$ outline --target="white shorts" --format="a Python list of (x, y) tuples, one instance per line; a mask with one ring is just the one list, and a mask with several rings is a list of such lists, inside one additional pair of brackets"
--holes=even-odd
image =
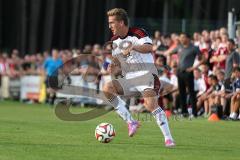
[(146, 74), (132, 78), (128, 79), (124, 78), (120, 78), (116, 79), (120, 84), (122, 88), (124, 93), (122, 94), (125, 96), (134, 96), (138, 95), (147, 89), (154, 89), (158, 96), (159, 92), (159, 90), (161, 86), (159, 79), (157, 75), (152, 73), (148, 73)]

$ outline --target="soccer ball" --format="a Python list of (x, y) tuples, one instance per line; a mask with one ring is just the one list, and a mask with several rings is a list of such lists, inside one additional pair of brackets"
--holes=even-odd
[(95, 130), (95, 136), (98, 141), (104, 143), (109, 143), (115, 136), (115, 130), (111, 124), (109, 123), (102, 123), (98, 125)]

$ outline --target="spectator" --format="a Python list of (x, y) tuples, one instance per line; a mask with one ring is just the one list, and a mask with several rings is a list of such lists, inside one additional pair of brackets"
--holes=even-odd
[(220, 86), (221, 86), (221, 91), (219, 92), (220, 100), (220, 104), (222, 107), (222, 112), (224, 112), (226, 108), (227, 102), (225, 97), (226, 93), (225, 90), (226, 82), (224, 78), (225, 74), (223, 70), (219, 70), (216, 75)]
[(50, 104), (54, 104), (54, 101), (56, 97), (55, 93), (55, 89), (59, 88), (58, 87), (58, 72), (60, 68), (63, 64), (63, 62), (59, 57), (59, 51), (57, 49), (53, 49), (52, 52), (52, 56), (48, 58), (44, 61), (43, 67), (45, 71), (46, 78), (47, 94), (47, 102)]
[(169, 45), (168, 45), (170, 42), (171, 41), (170, 36), (166, 35), (167, 36), (161, 36), (160, 32), (156, 31), (155, 34), (155, 38), (153, 40), (153, 52), (158, 55), (161, 54), (168, 49)]
[(101, 54), (101, 48), (100, 44), (94, 44), (92, 50), (92, 54), (98, 56)]
[(212, 31), (210, 31), (210, 41), (213, 42), (215, 41), (217, 37), (216, 38), (215, 33), (212, 29)]
[(239, 66), (240, 62), (240, 58), (239, 53), (237, 53), (235, 48), (235, 44), (234, 40), (230, 39), (229, 39), (227, 43), (227, 47), (228, 53), (226, 60), (226, 64), (225, 67), (226, 65), (225, 74), (225, 79), (230, 79), (233, 68)]
[(201, 37), (200, 33), (198, 32), (194, 32), (193, 37), (193, 43), (195, 46), (199, 46), (200, 45)]
[(197, 101), (197, 106), (198, 116), (201, 115), (202, 111), (203, 113), (202, 106), (204, 101), (203, 98), (204, 100), (204, 95), (207, 89), (207, 88), (204, 78), (203, 78), (201, 70), (197, 68), (197, 69), (194, 70), (194, 89), (196, 93)]
[[(234, 84), (234, 92), (231, 99), (231, 110), (230, 119), (235, 120), (237, 119), (237, 115), (238, 115), (237, 113), (239, 113), (240, 106), (240, 68), (238, 67), (234, 68), (234, 72), (233, 70), (236, 79), (235, 80), (233, 84)], [(238, 119), (240, 120), (240, 114), (239, 114)]]
[(210, 84), (208, 82), (208, 78), (210, 74), (211, 76), (212, 72), (209, 68), (209, 66), (205, 63), (200, 66), (200, 67), (202, 74), (202, 78), (204, 79), (207, 89), (211, 88), (210, 87)]
[[(190, 42), (186, 43), (183, 39), (190, 41), (191, 38), (180, 36), (174, 33), (165, 35), (164, 36), (158, 31), (155, 32), (153, 43), (153, 54), (155, 54), (155, 64), (159, 71), (159, 75), (164, 80), (166, 80), (176, 88), (180, 85), (178, 90), (182, 92), (171, 92), (169, 96), (174, 98), (163, 97), (163, 101), (166, 107), (173, 103), (173, 108), (176, 109), (180, 106), (182, 109), (184, 114), (187, 114), (187, 109), (188, 101), (185, 101), (183, 97), (184, 93), (194, 96), (191, 89), (194, 83), (195, 92), (197, 99), (190, 98), (194, 115), (198, 110), (198, 115), (204, 114), (204, 102), (209, 104), (205, 106), (205, 116), (211, 113), (211, 106), (214, 104), (219, 104), (223, 105), (223, 109), (226, 116), (229, 116), (231, 111), (231, 117), (236, 117), (234, 113), (238, 114), (237, 106), (238, 102), (238, 98), (235, 95), (236, 91), (233, 92), (234, 85), (236, 88), (236, 79), (231, 78), (231, 75), (235, 76), (237, 74), (232, 69), (239, 66), (240, 56), (236, 48), (234, 41), (228, 38), (226, 27), (221, 29), (209, 31), (205, 30), (193, 34), (192, 45)], [(111, 55), (112, 43), (107, 43), (106, 45), (102, 46), (98, 44), (90, 45), (85, 45), (83, 49), (83, 53), (87, 53), (91, 56), (81, 57), (81, 49), (65, 50), (59, 50), (57, 61), (61, 59), (61, 62), (65, 64), (60, 73), (82, 74), (84, 78), (85, 82), (90, 80), (92, 83), (94, 79), (97, 84), (101, 78), (101, 83), (103, 83), (110, 79), (107, 68), (112, 59)], [(55, 76), (48, 76), (49, 59), (53, 59), (53, 56), (50, 56), (48, 51), (31, 55), (27, 55), (23, 58), (19, 58), (19, 51), (15, 49), (8, 56), (7, 53), (0, 55), (0, 75), (8, 75), (11, 77), (17, 77), (25, 74), (29, 75), (38, 74), (44, 69), (41, 67), (45, 65), (45, 70), (47, 78), (59, 76), (57, 74), (52, 74)], [(220, 85), (222, 89), (215, 95), (214, 87)], [(218, 85), (214, 85), (215, 81), (211, 74), (217, 77)], [(194, 54), (187, 54), (185, 53), (193, 48)], [(198, 52), (198, 46), (200, 51), (199, 60), (195, 52)], [(236, 40), (240, 41), (239, 34), (237, 34)], [(194, 104), (197, 100), (197, 109), (195, 109)], [(203, 59), (206, 59), (205, 63), (201, 65)], [(194, 56), (194, 62), (192, 66), (192, 59)], [(165, 68), (166, 64), (171, 68)], [(232, 104), (232, 108), (230, 104), (233, 97)], [(48, 93), (51, 93), (48, 87)], [(72, 59), (74, 61), (68, 61)]]
[(155, 64), (158, 71), (159, 76), (161, 74), (162, 74), (164, 67), (166, 64), (166, 60), (165, 56), (161, 55), (157, 56), (157, 57), (155, 61)]
[(213, 63), (213, 68), (214, 68), (213, 70), (217, 69), (215, 68), (225, 69), (225, 63), (227, 55), (227, 41), (228, 37), (227, 34), (223, 34), (221, 37), (221, 42), (217, 48), (217, 49), (213, 54), (213, 55), (210, 60), (210, 63)]
[(221, 86), (218, 82), (218, 80), (216, 76), (214, 75), (210, 75), (209, 78), (209, 84), (211, 84), (211, 88), (207, 93), (207, 97), (204, 98), (206, 98), (204, 102), (205, 113), (205, 117), (208, 117), (211, 113), (211, 109), (213, 105), (219, 105), (220, 103)]
[(172, 64), (169, 64), (173, 61), (179, 62), (178, 61), (178, 54), (173, 54), (175, 55), (170, 54), (174, 51), (174, 49), (178, 47), (180, 43), (179, 41), (179, 37), (176, 33), (172, 33), (171, 36), (171, 41), (170, 41), (168, 50), (167, 50), (163, 53), (167, 58), (167, 64), (170, 65)]
[[(199, 49), (193, 45), (190, 41), (190, 37), (187, 33), (182, 33), (180, 36), (180, 41), (181, 45), (173, 50), (171, 53), (178, 53), (179, 57), (178, 71), (177, 75), (178, 79), (178, 83), (180, 98), (180, 103), (182, 108), (182, 112), (185, 116), (187, 114), (186, 97), (186, 87), (187, 87), (189, 92), (190, 98), (190, 102), (192, 109), (193, 115), (197, 117), (196, 104), (196, 95), (194, 89), (194, 81), (193, 70), (198, 67), (204, 62), (204, 58), (200, 53)], [(200, 61), (199, 64), (193, 67), (194, 59), (195, 61), (196, 56), (199, 56)]]
[(194, 70), (194, 89), (196, 93), (197, 98), (198, 97), (205, 93), (205, 92), (207, 88), (204, 80), (201, 75), (201, 70), (197, 68)]
[(158, 48), (162, 43), (161, 40), (161, 35), (160, 31), (156, 30), (154, 33), (153, 42), (154, 47)]
[(4, 54), (0, 54), (0, 76), (4, 75), (8, 75), (9, 73), (9, 65), (7, 61), (7, 55), (5, 52)]

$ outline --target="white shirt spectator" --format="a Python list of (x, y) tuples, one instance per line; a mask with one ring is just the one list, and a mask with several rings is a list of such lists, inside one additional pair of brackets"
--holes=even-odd
[(207, 89), (206, 84), (203, 78), (198, 78), (200, 79), (194, 79), (194, 90), (197, 91), (198, 91), (197, 96), (202, 95), (206, 90)]
[(174, 87), (178, 87), (178, 79), (176, 75), (174, 74), (172, 74), (170, 80), (172, 85), (174, 85)]

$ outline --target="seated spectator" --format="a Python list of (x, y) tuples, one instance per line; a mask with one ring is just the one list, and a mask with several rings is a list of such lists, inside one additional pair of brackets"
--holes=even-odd
[(210, 85), (208, 83), (208, 76), (212, 74), (212, 72), (209, 67), (206, 63), (205, 63), (201, 65), (200, 68), (200, 69), (202, 73), (202, 78), (204, 79), (207, 89), (211, 88), (210, 87)]
[(204, 95), (207, 90), (207, 87), (204, 79), (202, 75), (202, 73), (200, 69), (195, 69), (194, 72), (194, 89), (196, 93), (197, 100), (197, 104), (198, 116), (203, 112), (203, 108), (202, 107), (204, 100), (203, 100), (205, 96), (206, 95)]
[(222, 91), (221, 93), (222, 89), (222, 86), (220, 85), (218, 80), (216, 76), (214, 75), (210, 75), (212, 76), (209, 76), (211, 83), (210, 81), (211, 87), (212, 88), (210, 93), (207, 98), (204, 102), (205, 112), (205, 116), (209, 116), (211, 113), (212, 107), (215, 105), (221, 105), (221, 100), (220, 102)]
[[(233, 84), (234, 86), (234, 90), (231, 100), (231, 107), (230, 112), (231, 110), (230, 119), (234, 120), (239, 119), (240, 121), (240, 116), (239, 112), (240, 106), (240, 67), (235, 67), (233, 71), (235, 76), (235, 80)], [(238, 115), (239, 113), (239, 117)]]
[(205, 93), (206, 89), (206, 85), (204, 80), (201, 75), (201, 70), (197, 68), (197, 69), (194, 70), (194, 89), (196, 93), (196, 96), (199, 97), (203, 94)]
[(226, 80), (224, 78), (225, 74), (223, 70), (219, 70), (217, 73), (217, 75), (216, 75), (219, 82), (220, 87), (221, 85), (220, 98), (220, 103), (222, 107), (223, 110), (222, 110), (224, 114), (224, 110), (225, 112), (227, 105), (226, 107), (227, 103), (227, 99), (225, 98), (226, 94), (226, 93), (225, 89), (226, 91), (225, 85), (227, 88), (226, 84)]
[(159, 76), (163, 71), (164, 69), (164, 67), (166, 64), (166, 57), (162, 55), (161, 55), (157, 56), (157, 57), (155, 61), (155, 65), (158, 71)]

